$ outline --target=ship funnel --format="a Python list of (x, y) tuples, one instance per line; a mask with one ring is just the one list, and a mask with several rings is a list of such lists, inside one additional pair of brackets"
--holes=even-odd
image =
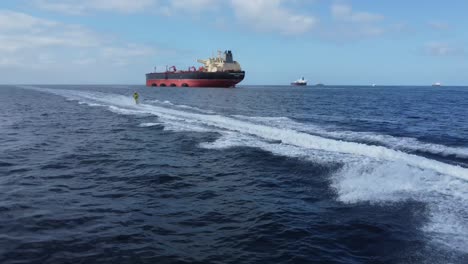
[(234, 62), (232, 53), (229, 49), (228, 51), (225, 51), (226, 63), (232, 63)]

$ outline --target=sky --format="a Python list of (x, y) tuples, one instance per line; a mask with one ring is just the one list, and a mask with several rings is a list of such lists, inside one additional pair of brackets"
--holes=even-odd
[(234, 57), (246, 72), (245, 85), (276, 84), (287, 84), (303, 76), (311, 83), (362, 85), (428, 85), (437, 82), (447, 85), (468, 85), (468, 15), (468, 0), (428, 0), (424, 1), (382, 0), (79, 0), (0, 0), (0, 84), (145, 84), (145, 73), (174, 65), (181, 69), (199, 65), (195, 60), (210, 57), (218, 50), (232, 50)]

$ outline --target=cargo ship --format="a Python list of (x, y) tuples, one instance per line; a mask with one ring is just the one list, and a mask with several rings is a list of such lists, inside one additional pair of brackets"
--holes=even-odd
[(296, 86), (307, 86), (307, 80), (303, 79), (305, 78), (303, 76), (302, 78), (291, 83), (291, 85)]
[(155, 72), (146, 74), (146, 86), (151, 87), (208, 87), (229, 88), (233, 88), (245, 78), (245, 71), (242, 70), (240, 64), (236, 61), (234, 61), (232, 52), (229, 50), (224, 52), (218, 51), (218, 56), (205, 59), (200, 59), (196, 61), (204, 65), (197, 69), (193, 66), (184, 71), (179, 70), (174, 66), (168, 68), (163, 72)]

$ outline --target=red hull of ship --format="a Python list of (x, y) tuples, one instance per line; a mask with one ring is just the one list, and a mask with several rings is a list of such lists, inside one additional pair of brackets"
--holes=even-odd
[(205, 87), (228, 88), (234, 88), (236, 84), (242, 80), (216, 79), (157, 79), (153, 80), (149, 79), (151, 80), (147, 80), (146, 86), (161, 87)]

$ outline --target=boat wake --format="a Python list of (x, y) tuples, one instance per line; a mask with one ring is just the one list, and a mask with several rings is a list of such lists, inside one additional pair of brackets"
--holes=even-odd
[[(92, 106), (106, 107), (114, 113), (129, 115), (153, 115), (158, 117), (158, 123), (142, 123), (140, 127), (149, 127), (162, 124), (166, 130), (205, 132), (216, 132), (221, 135), (216, 141), (201, 143), (201, 148), (222, 149), (237, 146), (256, 147), (275, 154), (307, 160), (323, 164), (340, 164), (339, 168), (330, 175), (331, 188), (335, 190), (337, 200), (349, 204), (365, 202), (377, 205), (412, 200), (423, 202), (429, 209), (429, 221), (421, 228), (435, 244), (449, 249), (468, 253), (468, 210), (465, 206), (468, 202), (468, 168), (406, 152), (404, 150), (425, 152), (442, 156), (455, 155), (463, 160), (463, 164), (467, 164), (468, 149), (451, 147), (420, 142), (414, 139), (392, 137), (385, 135), (340, 131), (332, 131), (312, 125), (298, 123), (284, 117), (274, 118), (235, 116), (225, 116), (214, 113), (205, 113), (185, 107), (175, 106), (169, 103), (145, 102), (136, 106), (132, 99), (122, 95), (87, 91), (63, 90), (32, 87), (22, 87), (51, 93)], [(367, 142), (376, 142), (380, 145), (364, 144), (361, 137), (367, 137)]]
[(235, 117), (243, 120), (256, 122), (271, 125), (277, 127), (288, 127), (298, 131), (300, 131), (333, 139), (358, 142), (362, 143), (380, 145), (399, 150), (434, 154), (444, 156), (451, 156), (462, 159), (468, 159), (468, 148), (457, 147), (453, 147), (430, 143), (421, 142), (414, 138), (406, 137), (394, 137), (392, 136), (369, 132), (344, 131), (336, 127), (327, 127), (297, 122), (287, 117), (253, 117), (237, 115)]

